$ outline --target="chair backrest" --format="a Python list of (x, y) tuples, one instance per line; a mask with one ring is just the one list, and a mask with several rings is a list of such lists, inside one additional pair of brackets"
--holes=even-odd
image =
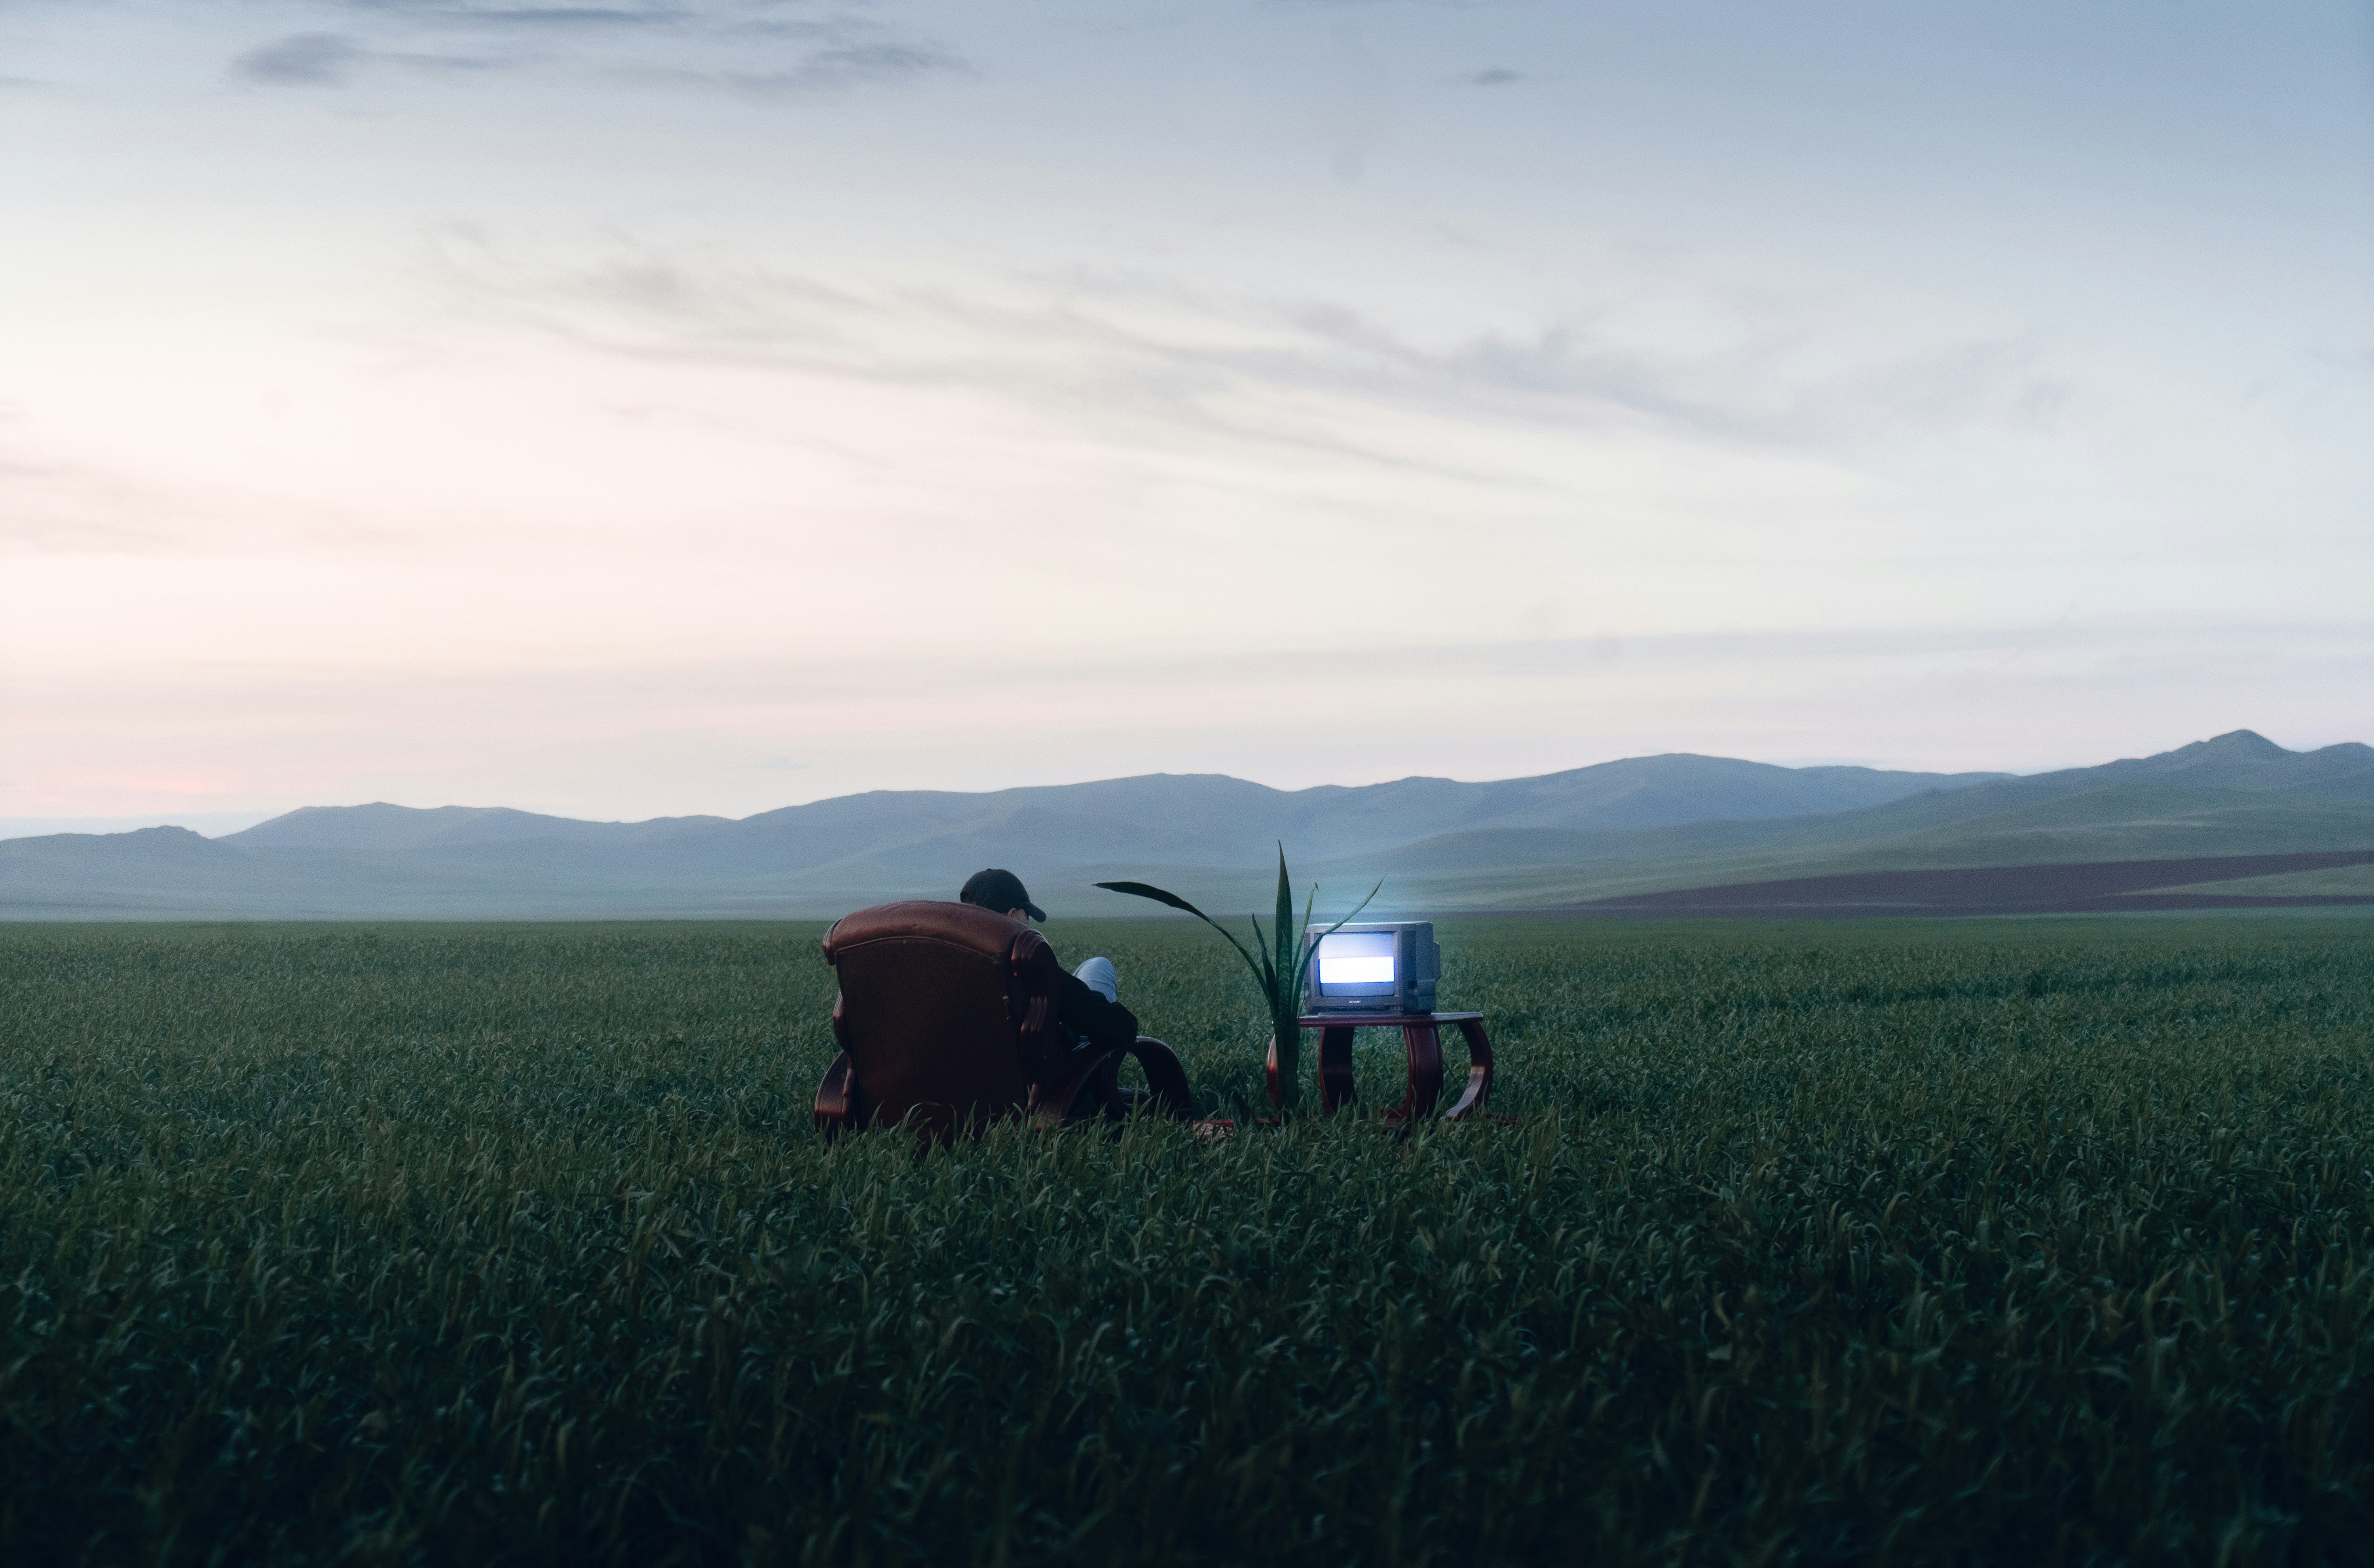
[(823, 940), (825, 956), (837, 971), (840, 988), (832, 1020), (840, 1045), (850, 1056), (868, 1122), (884, 1126), (913, 1114), (917, 1131), (943, 1139), (958, 1127), (1021, 1113), (1030, 1104), (1034, 1086), (1061, 1058), (1062, 1047), (1053, 1027), (1061, 972), (1046, 941), (1036, 931), (1000, 914), (968, 904), (911, 900), (858, 911), (838, 921)]

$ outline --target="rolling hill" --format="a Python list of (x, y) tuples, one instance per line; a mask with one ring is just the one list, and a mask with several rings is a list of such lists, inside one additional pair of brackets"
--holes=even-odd
[(1160, 775), (980, 794), (874, 791), (733, 819), (706, 816), (597, 823), (497, 808), (309, 807), (217, 840), (173, 829), (0, 840), (0, 915), (12, 918), (372, 917), (458, 918), (831, 914), (882, 897), (946, 894), (973, 868), (996, 863), (1020, 870), (1054, 914), (1141, 914), (1141, 907), (1092, 888), (1098, 879), (1141, 877), (1228, 909), (1265, 903), (1273, 843), (1284, 841), (1298, 869), (1346, 897), (1382, 878), (1378, 912), (1561, 908), (1697, 889), (1927, 869), (2229, 858), (2374, 850), (2374, 749), (2351, 743), (2298, 754), (2243, 730), (2158, 755), (2040, 775), (1928, 774), (1840, 767), (1798, 769), (1686, 754), (1633, 759), (1533, 778), (1474, 784), (1431, 778), (1286, 792), (1220, 775)]

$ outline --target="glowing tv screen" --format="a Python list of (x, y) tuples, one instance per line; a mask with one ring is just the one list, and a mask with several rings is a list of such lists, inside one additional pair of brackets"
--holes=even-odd
[(1440, 959), (1429, 922), (1350, 924), (1330, 934), (1324, 926), (1309, 927), (1309, 935), (1316, 939), (1316, 949), (1306, 981), (1305, 1004), (1309, 1011), (1431, 1012)]

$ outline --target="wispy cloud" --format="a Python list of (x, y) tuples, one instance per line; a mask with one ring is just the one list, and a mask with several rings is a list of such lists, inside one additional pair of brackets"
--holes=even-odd
[(672, 5), (606, 6), (566, 6), (476, 5), (448, 0), (324, 0), (335, 9), (441, 25), (608, 32), (623, 29), (698, 27), (708, 18), (702, 8)]
[(358, 66), (369, 58), (370, 53), (342, 34), (311, 33), (290, 36), (251, 51), (232, 62), (232, 75), (249, 81), (276, 86), (341, 86), (350, 79)]
[(1493, 87), (1515, 84), (1526, 79), (1522, 74), (1512, 69), (1496, 66), (1481, 69), (1458, 78), (1465, 84), (1481, 87)]
[(1269, 445), (1314, 442), (1396, 466), (1416, 460), (1410, 451), (1357, 443), (1358, 415), (1571, 431), (1662, 430), (1679, 439), (1750, 445), (1840, 448), (1925, 431), (2047, 428), (2078, 393), (2079, 382), (2039, 343), (2019, 336), (1942, 337), (1874, 345), (1846, 362), (1804, 362), (1796, 351), (1810, 333), (1805, 319), (1736, 301), (1699, 301), (1706, 315), (1728, 309), (1735, 324), (1728, 338), (1688, 348), (1600, 324), (1585, 310), (1574, 319), (1428, 337), (1336, 303), (1212, 293), (1176, 278), (1099, 276), (990, 279), (973, 289), (857, 282), (645, 254), (592, 266), (533, 272), (472, 243), (439, 253), (436, 280), (458, 310), (554, 333), (599, 352), (654, 361), (728, 365), (899, 384), (966, 386), (1097, 426)]
[(299, 503), (250, 487), (182, 483), (84, 461), (17, 457), (0, 449), (0, 558), (45, 556), (184, 557), (195, 555), (253, 556), (291, 551), (387, 550), (403, 543), (383, 525), (354, 517), (349, 509)]
[[(476, 5), (451, 0), (317, 0), (317, 9), (337, 18), (339, 28), (304, 31), (258, 45), (232, 61), (232, 77), (263, 87), (344, 88), (382, 66), (420, 73), (487, 72), (537, 66), (609, 81), (718, 91), (759, 100), (795, 99), (916, 80), (929, 76), (971, 74), (971, 65), (956, 52), (932, 41), (904, 36), (875, 16), (845, 9), (787, 17), (766, 0), (729, 0), (721, 4), (585, 6)], [(489, 55), (484, 46), (499, 38), (508, 50)]]
[(616, 72), (622, 79), (662, 85), (712, 88), (759, 100), (833, 92), (868, 86), (905, 81), (934, 74), (971, 74), (969, 63), (952, 53), (927, 46), (883, 42), (828, 48), (817, 51), (781, 69), (763, 70), (626, 67)]
[(229, 70), (234, 77), (260, 86), (338, 88), (347, 86), (366, 68), (382, 65), (435, 74), (489, 72), (511, 68), (528, 63), (525, 59), (431, 53), (368, 48), (347, 35), (324, 33), (296, 34), (250, 51), (234, 60)]

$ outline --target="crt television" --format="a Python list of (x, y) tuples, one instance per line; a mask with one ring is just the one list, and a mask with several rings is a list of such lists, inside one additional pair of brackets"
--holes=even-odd
[(1434, 1011), (1440, 957), (1430, 922), (1348, 924), (1332, 932), (1322, 925), (1306, 927), (1306, 935), (1317, 943), (1305, 981), (1305, 1009), (1310, 1013), (1335, 1012), (1419, 1013)]

